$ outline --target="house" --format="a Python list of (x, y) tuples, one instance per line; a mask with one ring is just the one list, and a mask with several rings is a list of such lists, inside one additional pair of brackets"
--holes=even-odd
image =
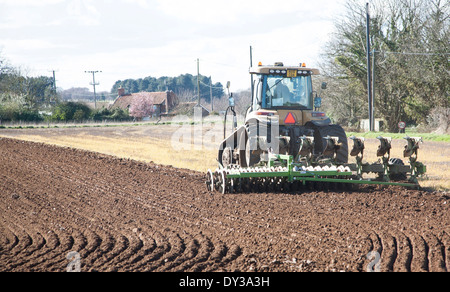
[(153, 104), (154, 108), (154, 116), (167, 116), (172, 109), (178, 105), (179, 101), (177, 95), (173, 91), (159, 92), (144, 92), (129, 94), (125, 94), (125, 89), (119, 87), (118, 92), (118, 97), (111, 106), (111, 109), (120, 108), (125, 110), (129, 109), (132, 104), (134, 100), (139, 99), (149, 100)]
[[(375, 119), (374, 129), (376, 133), (382, 130), (385, 124), (384, 120), (380, 119)], [(367, 119), (363, 119), (361, 120), (360, 121), (360, 128), (365, 131), (370, 131), (370, 121)]]
[(210, 115), (210, 110), (209, 110), (200, 104), (197, 104), (194, 108), (194, 113), (196, 114), (201, 112), (202, 116), (202, 117), (206, 117)]
[(170, 114), (174, 116), (183, 116), (192, 117), (196, 114), (198, 114), (201, 112), (202, 117), (206, 117), (210, 115), (210, 111), (202, 105), (198, 105), (198, 103), (196, 102), (180, 102), (173, 110)]

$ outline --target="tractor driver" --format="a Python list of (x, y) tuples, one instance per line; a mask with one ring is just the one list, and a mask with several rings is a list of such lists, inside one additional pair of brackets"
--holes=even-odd
[(282, 98), (283, 102), (283, 105), (289, 105), (293, 96), (293, 95), (288, 86), (284, 84), (285, 80), (283, 80), (277, 84), (275, 89), (274, 91), (273, 98), (276, 99)]

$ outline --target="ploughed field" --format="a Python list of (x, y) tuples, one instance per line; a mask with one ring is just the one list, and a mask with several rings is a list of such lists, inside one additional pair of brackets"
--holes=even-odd
[(352, 192), (328, 192), (310, 191), (301, 193), (215, 194), (206, 191), (205, 173), (136, 161), (80, 150), (4, 138), (0, 138), (0, 271), (65, 271), (76, 263), (81, 271), (360, 271), (373, 267), (385, 271), (450, 271), (450, 196), (445, 193), (390, 187), (367, 186)]

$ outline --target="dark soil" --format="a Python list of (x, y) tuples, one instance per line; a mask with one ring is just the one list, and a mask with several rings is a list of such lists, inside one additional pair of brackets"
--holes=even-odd
[[(0, 138), (0, 271), (66, 271), (73, 261), (70, 252), (78, 252), (82, 271), (313, 271), (364, 271), (378, 263), (381, 271), (450, 271), (450, 197), (445, 194), (393, 187), (362, 187), (356, 192), (329, 192), (277, 193), (226, 195), (208, 193), (204, 182), (205, 174), (192, 171), (122, 159), (95, 153), (28, 142)], [(377, 251), (381, 256), (380, 261), (368, 254)]]

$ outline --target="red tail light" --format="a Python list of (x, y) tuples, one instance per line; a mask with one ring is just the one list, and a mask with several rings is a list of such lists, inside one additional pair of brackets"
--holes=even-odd
[(326, 114), (322, 112), (313, 112), (312, 115), (312, 117), (326, 117)]
[(257, 112), (256, 114), (260, 116), (274, 116), (274, 113), (270, 112)]

